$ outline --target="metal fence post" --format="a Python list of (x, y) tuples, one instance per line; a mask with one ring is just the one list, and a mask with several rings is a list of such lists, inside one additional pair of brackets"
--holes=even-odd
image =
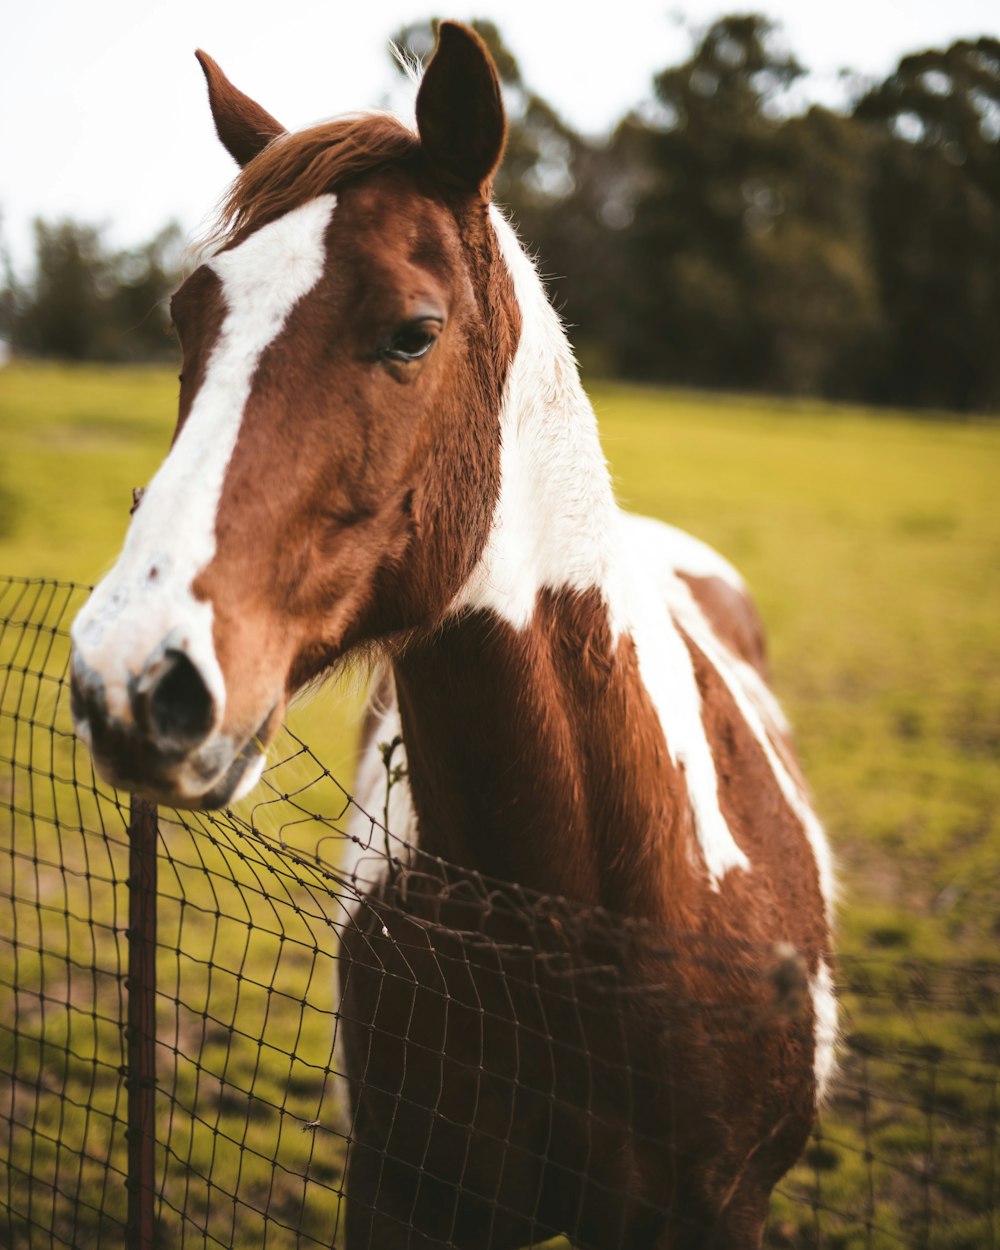
[(156, 806), (132, 795), (130, 809), (129, 895), (127, 999), (127, 1140), (128, 1148), (127, 1183), (127, 1250), (154, 1250), (156, 1041), (157, 848), (158, 832)]

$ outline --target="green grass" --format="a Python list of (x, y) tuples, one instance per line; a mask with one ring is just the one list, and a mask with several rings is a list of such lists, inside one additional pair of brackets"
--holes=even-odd
[[(933, 1245), (978, 1246), (995, 1236), (975, 1213), (993, 1177), (953, 1125), (994, 1120), (999, 1029), (996, 987), (962, 973), (931, 987), (893, 971), (912, 959), (991, 960), (1000, 930), (1000, 539), (1000, 426), (806, 404), (675, 393), (603, 384), (591, 388), (620, 498), (626, 505), (681, 525), (719, 547), (749, 578), (768, 626), (775, 685), (791, 719), (840, 867), (839, 946), (851, 955), (885, 958), (845, 1002), (857, 1047), (842, 1094), (804, 1166), (784, 1186), (799, 1198), (776, 1201), (775, 1228), (809, 1245), (801, 1195), (853, 1214), (825, 1245), (888, 1246), (907, 1236), (904, 1215), (880, 1212), (881, 1232), (868, 1239), (858, 1224), (858, 1193), (920, 1195), (931, 1107), (951, 1112), (953, 1120), (934, 1124), (937, 1146), (970, 1190), (953, 1185), (952, 1213)], [(163, 1021), (193, 1054), (202, 1042), (201, 1067), (179, 1068), (172, 1132), (194, 1162), (188, 1175), (174, 1163), (171, 1183), (204, 1225), (222, 1236), (232, 1205), (192, 1186), (191, 1174), (214, 1165), (228, 1176), (246, 1159), (240, 1185), (294, 1222), (305, 1198), (301, 1182), (288, 1181), (269, 1197), (270, 1169), (238, 1148), (246, 1142), (266, 1159), (282, 1151), (290, 1176), (306, 1162), (319, 1188), (309, 1200), (324, 1219), (334, 1218), (326, 1187), (336, 1182), (340, 1157), (300, 1127), (336, 1101), (322, 1080), (329, 1056), (332, 965), (317, 973), (323, 918), (281, 955), (273, 932), (302, 922), (294, 903), (245, 905), (232, 880), (286, 888), (273, 861), (251, 863), (204, 832), (166, 828), (165, 940), (186, 950), (161, 970), (185, 990), (163, 1000)], [(113, 1082), (95, 1085), (95, 1056), (114, 1049), (108, 1026), (89, 1024), (95, 1010), (115, 1018), (118, 983), (104, 976), (80, 1005), (66, 995), (68, 952), (108, 951), (123, 923), (123, 818), (108, 794), (66, 817), (87, 757), (68, 738), (49, 743), (34, 729), (16, 745), (22, 759), (53, 760), (60, 784), (19, 772), (0, 791), (13, 816), (0, 841), (18, 868), (23, 904), (19, 981), (56, 987), (43, 1012), (45, 1044), (20, 1046), (19, 1069), (54, 1086), (74, 1080), (90, 1115), (57, 1099), (37, 1103), (37, 1121), (65, 1145), (34, 1143), (36, 1166), (67, 1167), (84, 1142), (96, 1177), (107, 1159), (122, 1161)], [(0, 573), (94, 581), (115, 557), (127, 526), (131, 488), (147, 482), (170, 444), (177, 382), (168, 370), (73, 369), (17, 365), (0, 372)], [(357, 692), (325, 689), (294, 717), (295, 727), (337, 778), (350, 785), (358, 709)], [(253, 1026), (268, 1002), (239, 979), (244, 956), (252, 979), (266, 983), (277, 967), (290, 991), (309, 989), (312, 1010), (267, 1018), (269, 1063), (261, 1063)], [(108, 830), (104, 868), (95, 867), (78, 828), (99, 818)], [(867, 1104), (867, 1144), (850, 1084), (863, 1072), (880, 1094)], [(279, 788), (291, 793), (316, 770), (299, 757), (277, 773)], [(255, 942), (214, 916), (242, 906), (255, 925)], [(324, 780), (314, 804), (335, 817), (340, 793)], [(56, 693), (39, 688), (23, 696), (22, 706), (51, 706)], [(77, 909), (82, 880), (89, 892), (90, 922), (66, 918)], [(316, 826), (307, 821), (285, 832), (292, 843), (307, 845)], [(909, 1181), (879, 1163), (879, 1157), (910, 1160)], [(31, 993), (21, 995), (17, 1022), (31, 1032)], [(195, 1027), (210, 992), (213, 1022), (202, 1039)], [(12, 1035), (0, 1029), (0, 1070), (7, 1070)], [(29, 806), (41, 815), (29, 831), (18, 813)], [(41, 920), (31, 898), (56, 898)], [(11, 975), (10, 954), (0, 953), (0, 973)], [(107, 1207), (121, 1207), (117, 1181)], [(54, 640), (53, 664), (66, 654)], [(24, 1133), (9, 1148), (27, 1150)]]
[(132, 488), (147, 481), (167, 451), (176, 409), (176, 379), (169, 371), (151, 368), (114, 372), (104, 368), (19, 365), (0, 369), (0, 564), (4, 574), (93, 582), (116, 556), (128, 524)]

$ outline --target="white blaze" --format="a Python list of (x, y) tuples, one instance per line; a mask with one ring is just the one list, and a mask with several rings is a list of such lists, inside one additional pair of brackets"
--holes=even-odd
[(281, 332), (293, 308), (320, 280), (326, 259), (325, 236), (336, 198), (325, 194), (265, 225), (239, 245), (216, 256), (206, 264), (219, 278), (226, 312), (201, 385), (175, 445), (146, 490), (128, 532), (121, 557), (90, 598), (74, 624), (73, 641), (81, 660), (102, 680), (110, 714), (124, 723), (130, 720), (127, 680), (140, 674), (156, 648), (166, 644), (190, 656), (215, 701), (218, 724), (225, 705), (225, 687), (212, 642), (212, 606), (193, 597), (192, 584), (214, 557), (216, 519), (226, 474), (239, 434), (253, 379), (262, 354)]

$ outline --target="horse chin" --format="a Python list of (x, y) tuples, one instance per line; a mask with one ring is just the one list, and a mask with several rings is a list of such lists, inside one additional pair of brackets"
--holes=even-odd
[(143, 750), (143, 744), (130, 743), (132, 750), (122, 751), (120, 741), (115, 744), (119, 749), (108, 751), (106, 742), (95, 745), (87, 726), (87, 732), (96, 769), (102, 778), (117, 790), (130, 792), (160, 806), (183, 810), (216, 810), (236, 802), (250, 793), (259, 781), (266, 763), (262, 726), (260, 732), (249, 737), (237, 751), (230, 740), (218, 739), (208, 749), (193, 753), (189, 758), (166, 762)]
[(259, 749), (254, 738), (249, 741), (244, 748), (235, 758), (219, 782), (203, 795), (198, 802), (192, 805), (201, 810), (213, 810), (225, 807), (236, 802), (250, 794), (259, 781), (267, 759)]

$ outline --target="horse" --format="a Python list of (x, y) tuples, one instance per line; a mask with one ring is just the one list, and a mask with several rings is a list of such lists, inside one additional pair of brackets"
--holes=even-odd
[[(380, 665), (362, 748), (355, 797), (371, 812), (385, 807), (409, 858), (367, 883), (342, 937), (340, 1018), (353, 1118), (345, 1182), (347, 1247), (495, 1247), (509, 1250), (565, 1232), (577, 1247), (758, 1247), (773, 1187), (801, 1154), (835, 1064), (831, 857), (769, 681), (762, 624), (740, 574), (709, 546), (659, 521), (627, 515), (616, 503), (593, 416), (564, 330), (530, 258), (490, 194), (508, 128), (496, 68), (476, 32), (445, 21), (417, 92), (415, 129), (389, 114), (356, 114), (290, 133), (199, 51), (216, 132), (239, 167), (212, 252), (171, 298), (182, 354), (177, 424), (170, 451), (135, 509), (121, 555), (72, 626), (71, 694), (75, 725), (106, 780), (169, 806), (212, 810), (251, 792), (292, 695), (355, 655)], [(796, 1009), (776, 1013), (770, 966), (798, 969)], [(380, 745), (402, 741), (391, 797)], [(486, 900), (473, 941), (461, 907)], [(603, 917), (603, 937), (582, 926), (579, 917)], [(665, 955), (648, 935), (672, 935)]]

